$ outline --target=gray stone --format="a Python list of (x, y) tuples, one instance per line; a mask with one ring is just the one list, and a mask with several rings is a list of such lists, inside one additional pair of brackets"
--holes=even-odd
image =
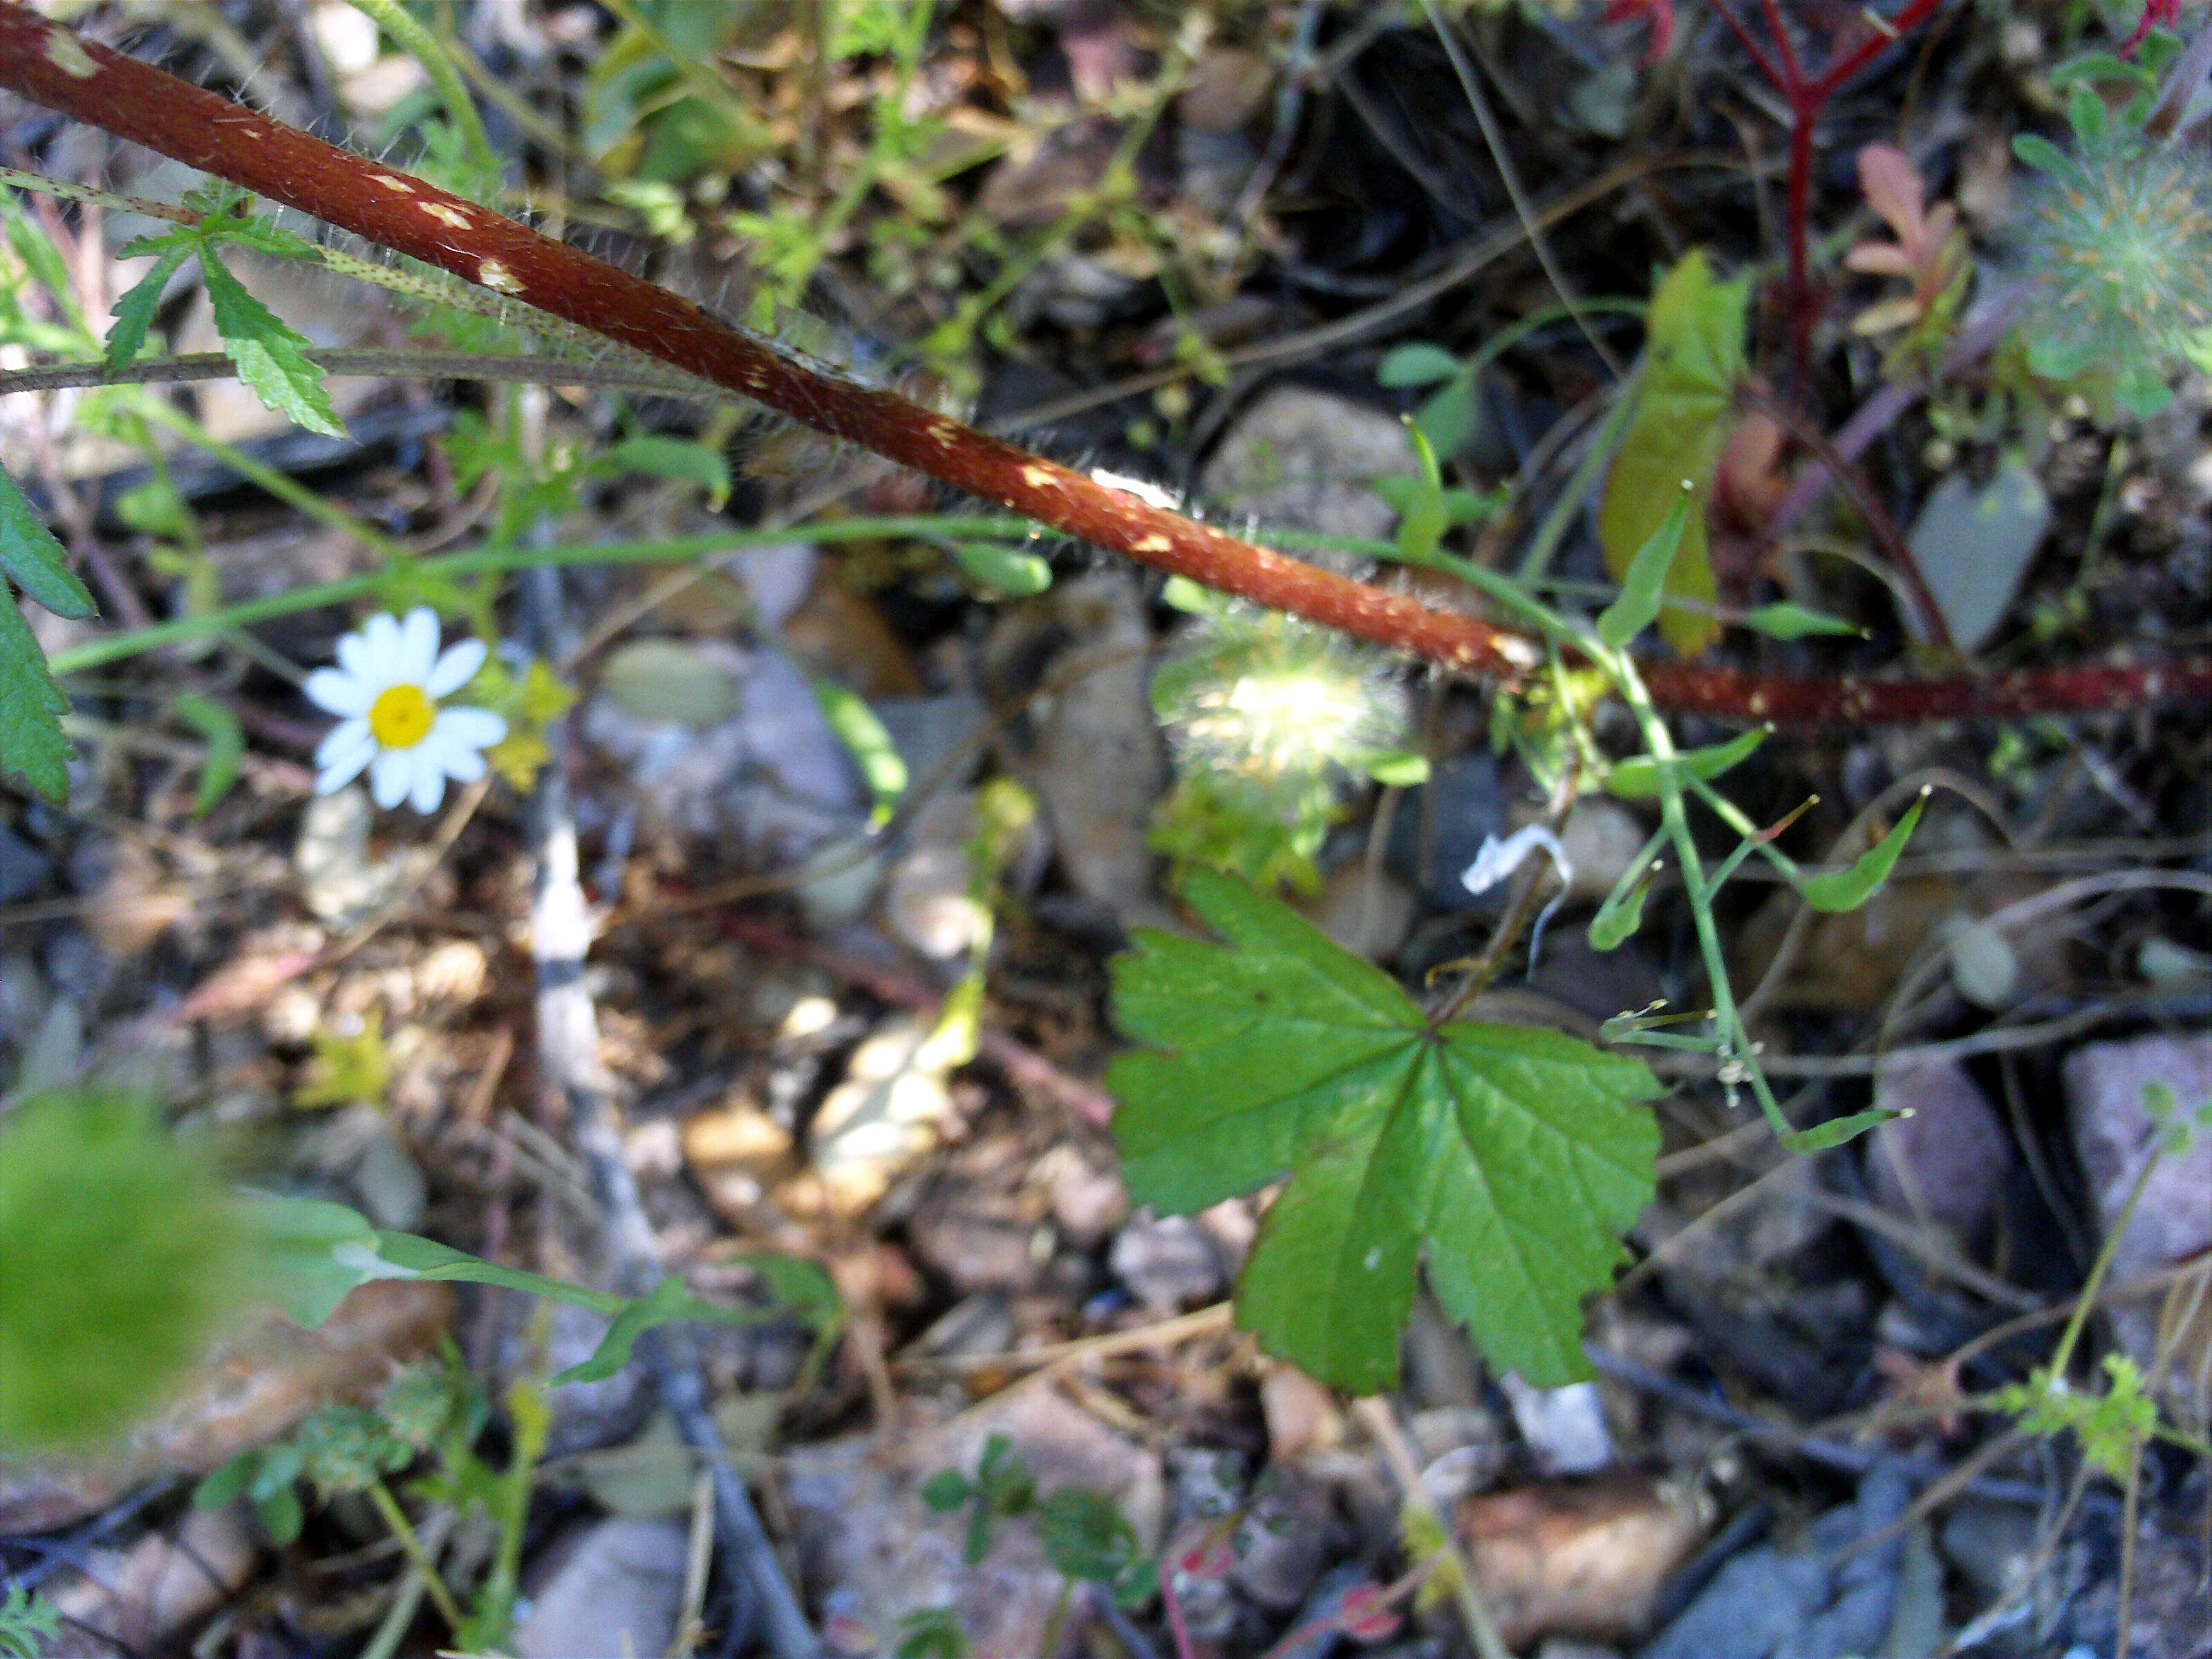
[(676, 1517), (617, 1517), (592, 1524), (574, 1536), (552, 1573), (530, 1601), (511, 1640), (516, 1659), (574, 1659), (574, 1656), (656, 1655), (670, 1650), (681, 1609), (688, 1548), (688, 1524)]
[(1238, 416), (1200, 473), (1200, 491), (1224, 518), (1347, 537), (1381, 538), (1389, 535), (1398, 515), (1369, 486), (1378, 474), (1413, 474), (1416, 466), (1402, 423), (1385, 410), (1309, 388), (1280, 384), (1261, 393)]
[[(2104, 1230), (2115, 1226), (2139, 1177), (2145, 1182), (2126, 1231), (2114, 1248), (2107, 1282), (2119, 1285), (2200, 1255), (2212, 1245), (2212, 1133), (2198, 1133), (2183, 1156), (2160, 1156), (2146, 1179), (2142, 1172), (2158, 1147), (2158, 1132), (2144, 1106), (2145, 1085), (2161, 1083), (2172, 1092), (2179, 1114), (2187, 1116), (2212, 1098), (2212, 1035), (2158, 1036), (2084, 1045), (2068, 1057), (2062, 1071), (2076, 1149)], [(2117, 1302), (2107, 1310), (2118, 1341), (2148, 1375), (2154, 1361), (2160, 1304), (2154, 1297)], [(2174, 1366), (2165, 1397), (2188, 1420), (2201, 1420), (2209, 1401), (2194, 1397), (2204, 1384)]]
[(1686, 1609), (1642, 1652), (1641, 1659), (1841, 1659), (1844, 1655), (1870, 1652), (1882, 1641), (1892, 1616), (1903, 1537), (1836, 1560), (1836, 1554), (1857, 1540), (1890, 1525), (1902, 1516), (1911, 1494), (1910, 1482), (1894, 1465), (1885, 1462), (1872, 1469), (1861, 1483), (1856, 1502), (1831, 1510), (1813, 1524), (1798, 1549), (1757, 1548), (1734, 1558)]
[(1109, 1265), (1139, 1301), (1157, 1310), (1171, 1311), (1217, 1297), (1225, 1287), (1228, 1276), (1218, 1246), (1208, 1232), (1189, 1216), (1153, 1218), (1147, 1211), (1125, 1226), (1113, 1244)]
[(1971, 652), (1986, 642), (2003, 622), (2051, 520), (2051, 504), (2034, 473), (2021, 462), (2006, 465), (1988, 485), (1978, 489), (1962, 474), (1952, 473), (1932, 490), (1908, 534), (1908, 544), (1956, 646)]

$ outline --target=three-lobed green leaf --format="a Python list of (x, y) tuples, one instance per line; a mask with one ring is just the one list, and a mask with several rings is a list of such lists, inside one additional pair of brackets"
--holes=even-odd
[(1183, 893), (1225, 945), (1149, 932), (1115, 966), (1115, 1014), (1125, 1032), (1149, 1047), (1117, 1058), (1108, 1080), (1121, 1105), (1114, 1122), (1132, 1195), (1167, 1212), (1188, 1212), (1291, 1176), (1266, 1217), (1237, 1289), (1237, 1320), (1271, 1351), (1322, 1380), (1361, 1393), (1387, 1388), (1396, 1377), (1398, 1340), (1424, 1257), (1435, 1294), (1494, 1364), (1547, 1386), (1588, 1375), (1579, 1345), (1581, 1298), (1602, 1287), (1622, 1254), (1619, 1237), (1652, 1191), (1656, 1127), (1634, 1103), (1660, 1091), (1647, 1066), (1551, 1030), (1459, 1021), (1436, 1030), (1398, 984), (1285, 907), (1231, 878), (1198, 871)]

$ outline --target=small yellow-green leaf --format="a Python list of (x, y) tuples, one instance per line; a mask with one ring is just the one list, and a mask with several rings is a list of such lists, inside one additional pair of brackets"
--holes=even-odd
[(1615, 949), (1634, 933), (1640, 924), (1644, 902), (1661, 867), (1651, 855), (1664, 835), (1663, 830), (1649, 842), (1592, 919), (1586, 934), (1592, 949), (1602, 952)]
[(1744, 626), (1769, 637), (1789, 640), (1814, 635), (1863, 636), (1866, 630), (1850, 622), (1812, 611), (1787, 601), (1764, 605), (1744, 614), (1740, 620)]
[[(1702, 249), (1692, 249), (1669, 271), (1655, 293), (1647, 321), (1648, 337), (1639, 399), (1601, 497), (1597, 532), (1610, 569), (1618, 580), (1672, 508), (1682, 480), (1694, 486), (1688, 519), (1665, 591), (1668, 597), (1711, 603), (1715, 594), (1708, 555), (1705, 513), (1718, 457), (1734, 420), (1734, 392), (1744, 370), (1749, 278), (1717, 282)], [(1662, 637), (1686, 655), (1705, 649), (1719, 634), (1717, 617), (1669, 605), (1659, 617)]]
[(188, 693), (173, 699), (172, 709), (178, 718), (194, 729), (208, 742), (208, 756), (204, 764), (195, 804), (195, 816), (204, 817), (237, 781), (245, 746), (242, 727), (236, 715), (228, 707), (198, 693)]
[(1783, 1141), (1788, 1150), (1802, 1155), (1840, 1146), (1884, 1122), (1911, 1115), (1908, 1112), (1889, 1108), (1875, 1108), (1783, 1136)]
[(702, 442), (648, 434), (630, 437), (611, 447), (591, 465), (594, 473), (609, 477), (637, 473), (697, 486), (708, 493), (709, 507), (718, 511), (726, 501), (732, 483), (727, 460), (720, 452)]
[(1826, 912), (1851, 911), (1865, 902), (1882, 885), (1903, 850), (1924, 808), (1929, 792), (1924, 789), (1905, 816), (1881, 842), (1845, 869), (1804, 878), (1799, 884), (1799, 891), (1811, 908)]
[[(1674, 756), (1673, 764), (1678, 775), (1709, 781), (1727, 772), (1758, 749), (1774, 728), (1770, 725), (1751, 728), (1728, 743), (1685, 751)], [(1632, 757), (1615, 764), (1606, 779), (1607, 791), (1621, 798), (1632, 799), (1654, 799), (1660, 794), (1659, 766), (1656, 758), (1647, 754)]]
[(1377, 383), (1384, 387), (1402, 388), (1431, 385), (1453, 379), (1462, 369), (1459, 360), (1440, 345), (1426, 342), (1413, 342), (1401, 345), (1387, 354), (1377, 370)]
[(1364, 763), (1364, 770), (1376, 781), (1390, 787), (1413, 787), (1426, 782), (1431, 774), (1430, 763), (1423, 755), (1408, 750), (1391, 750), (1370, 755)]
[(1044, 557), (994, 541), (959, 541), (953, 547), (955, 559), (970, 577), (989, 588), (1013, 598), (1030, 598), (1048, 590), (1053, 580), (1051, 566)]
[(872, 802), (870, 828), (879, 828), (890, 820), (909, 783), (908, 768), (879, 718), (861, 696), (834, 681), (820, 678), (811, 683), (815, 696), (833, 731), (854, 758), (869, 789)]
[(1690, 507), (1691, 483), (1686, 479), (1670, 510), (1630, 561), (1619, 596), (1597, 617), (1597, 631), (1608, 645), (1620, 649), (1658, 617), (1669, 574), (1682, 544)]

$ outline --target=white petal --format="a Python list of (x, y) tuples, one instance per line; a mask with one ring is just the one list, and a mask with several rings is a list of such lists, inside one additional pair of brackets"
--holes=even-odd
[(434, 611), (426, 605), (419, 605), (411, 610), (402, 625), (402, 643), (398, 678), (420, 686), (427, 682), (437, 661), (441, 632)]
[(367, 719), (356, 717), (341, 722), (325, 737), (315, 752), (314, 762), (318, 767), (338, 766), (352, 760), (355, 773), (372, 757), (377, 746)]
[(342, 755), (318, 760), (319, 768), (315, 785), (315, 792), (321, 795), (331, 794), (352, 782), (375, 756), (375, 746), (372, 741), (357, 750), (349, 750)]
[(343, 635), (337, 644), (337, 657), (342, 669), (373, 687), (377, 659), (366, 631), (357, 630)]
[(326, 712), (345, 717), (364, 715), (376, 695), (356, 675), (338, 669), (322, 668), (310, 674), (302, 690), (309, 701)]
[(449, 752), (464, 750), (481, 750), (503, 740), (507, 733), (507, 723), (502, 717), (488, 710), (467, 706), (442, 708), (439, 712), (427, 741), (434, 741)]
[(417, 812), (428, 815), (438, 808), (445, 790), (446, 775), (443, 769), (432, 756), (417, 757), (416, 767), (411, 785), (410, 803)]
[(441, 764), (447, 775), (457, 781), (465, 783), (474, 782), (483, 776), (487, 769), (483, 756), (473, 749), (457, 746), (441, 757)]
[(366, 618), (362, 630), (364, 654), (364, 678), (379, 678), (386, 685), (396, 678), (400, 658), (402, 638), (398, 619), (386, 612), (377, 612)]
[(376, 806), (387, 810), (396, 807), (408, 795), (414, 772), (414, 750), (387, 750), (378, 753), (371, 768), (371, 788)]
[(423, 688), (432, 698), (441, 698), (458, 691), (475, 676), (487, 657), (487, 647), (481, 640), (465, 639), (447, 649), (428, 677)]

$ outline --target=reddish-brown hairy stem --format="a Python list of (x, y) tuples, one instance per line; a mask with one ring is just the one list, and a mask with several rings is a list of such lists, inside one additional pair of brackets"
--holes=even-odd
[[(347, 152), (89, 41), (15, 4), (0, 4), (0, 87), (625, 344), (963, 490), (1006, 505), (1068, 535), (1208, 586), (1482, 678), (1516, 680), (1543, 659), (1537, 643), (1523, 635), (1320, 569), (1154, 506), (887, 392), (863, 386), (718, 319), (689, 301), (415, 177)], [(2212, 695), (2212, 660), (2154, 668), (2095, 668), (1985, 681), (1790, 680), (1690, 665), (1654, 666), (1646, 681), (1660, 706), (1735, 718), (1825, 724), (2077, 711), (2139, 703), (2152, 695)]]

